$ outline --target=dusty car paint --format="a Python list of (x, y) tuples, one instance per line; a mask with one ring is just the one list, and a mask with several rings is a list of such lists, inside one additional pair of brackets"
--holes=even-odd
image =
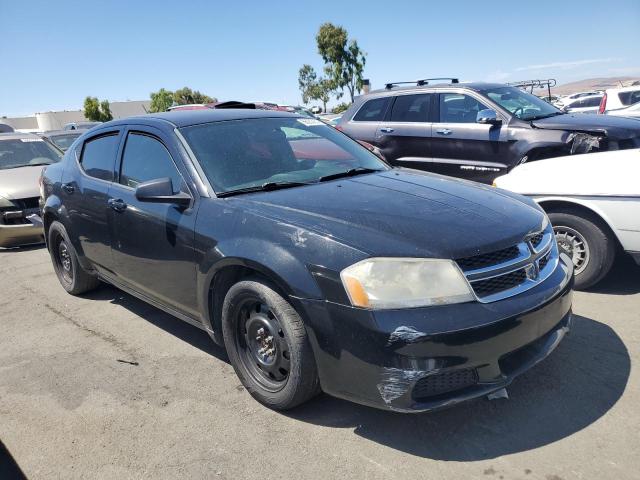
[[(510, 246), (542, 228), (545, 216), (535, 203), (517, 195), (474, 184), (410, 170), (392, 170), (283, 190), (217, 198), (179, 133), (179, 128), (197, 123), (229, 119), (290, 116), (280, 112), (210, 110), (155, 115), (111, 122), (84, 135), (67, 153), (62, 164), (48, 167), (45, 176), (44, 220), (46, 229), (55, 219), (64, 224), (83, 265), (111, 283), (208, 332), (216, 342), (221, 342), (221, 307), (226, 289), (246, 272), (259, 273), (276, 285), (303, 318), (315, 357), (322, 389), (329, 394), (381, 408), (414, 412), (434, 409), (503, 388), (518, 374), (550, 354), (570, 326), (572, 279), (570, 261), (559, 257), (551, 275), (526, 292), (492, 303), (469, 302), (457, 305), (376, 311), (351, 306), (338, 274), (345, 268), (371, 256), (395, 256), (456, 258), (481, 254)], [(166, 145), (185, 179), (193, 201), (188, 208), (137, 202), (133, 194), (116, 185), (89, 177), (80, 171), (77, 157), (84, 140), (114, 131), (121, 139), (128, 128), (151, 132)], [(414, 386), (424, 378), (462, 368), (477, 369), (478, 382), (471, 388), (428, 400), (411, 397)], [(513, 368), (501, 370), (498, 358), (525, 348), (524, 355)], [(132, 206), (125, 216), (107, 207), (108, 199), (118, 196)], [(120, 156), (113, 161), (113, 171), (118, 172)], [(72, 194), (64, 190), (62, 185), (72, 187)]]

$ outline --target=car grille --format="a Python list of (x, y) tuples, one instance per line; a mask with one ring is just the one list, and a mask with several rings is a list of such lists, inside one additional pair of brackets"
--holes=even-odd
[(469, 269), (476, 269), (483, 268), (511, 260), (517, 257), (519, 253), (519, 250), (517, 246), (512, 246), (505, 249), (500, 250), (481, 255), (463, 258), (457, 260), (458, 265), (464, 270)]
[(448, 372), (431, 375), (421, 378), (415, 385), (412, 391), (412, 397), (416, 400), (424, 400), (439, 395), (472, 386), (478, 382), (477, 370), (469, 368), (470, 369), (461, 369)]
[(30, 223), (27, 217), (34, 214), (40, 214), (39, 201), (39, 197), (31, 197), (33, 198), (16, 199), (10, 200), (14, 207), (4, 208), (0, 210), (0, 223), (6, 225), (15, 225), (28, 224)]
[(502, 299), (522, 292), (540, 283), (549, 276), (555, 267), (558, 257), (557, 248), (552, 230), (549, 225), (545, 230), (528, 236), (520, 243), (507, 248), (471, 257), (466, 257), (455, 260), (465, 275), (479, 301), (486, 303)]

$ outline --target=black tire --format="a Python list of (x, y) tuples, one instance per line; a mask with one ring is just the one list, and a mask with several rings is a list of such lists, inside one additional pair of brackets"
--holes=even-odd
[[(586, 289), (598, 283), (610, 270), (614, 262), (616, 247), (616, 242), (606, 225), (597, 216), (578, 210), (569, 209), (550, 212), (548, 216), (554, 228), (559, 245), (567, 250), (569, 254), (573, 256), (575, 271), (575, 290), (581, 290)], [(586, 261), (580, 261), (581, 256), (578, 252), (582, 249), (587, 255)], [(579, 247), (580, 241), (584, 242), (584, 248)], [(578, 238), (577, 242), (572, 242), (572, 237)], [(567, 248), (569, 243), (573, 243), (573, 247)]]
[(49, 227), (47, 244), (56, 275), (62, 286), (67, 292), (73, 295), (78, 295), (92, 290), (96, 288), (101, 284), (98, 278), (84, 270), (79, 262), (77, 254), (73, 246), (63, 225), (59, 221), (54, 221)]
[[(315, 360), (302, 319), (295, 310), (272, 286), (260, 279), (247, 279), (234, 284), (226, 294), (222, 311), (222, 327), (224, 340), (229, 358), (239, 379), (248, 392), (261, 403), (275, 410), (286, 410), (297, 406), (315, 396), (320, 390)], [(269, 353), (259, 354), (265, 349)]]

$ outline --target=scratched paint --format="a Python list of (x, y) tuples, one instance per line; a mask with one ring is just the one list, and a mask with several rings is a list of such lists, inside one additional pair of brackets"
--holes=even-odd
[(404, 370), (390, 367), (382, 369), (381, 380), (377, 385), (378, 390), (384, 402), (388, 405), (394, 400), (401, 397), (406, 394), (414, 382), (426, 374), (426, 372), (415, 370)]
[(400, 326), (393, 331), (389, 336), (387, 343), (388, 347), (398, 342), (410, 343), (414, 343), (424, 339), (428, 337), (427, 334), (416, 329), (416, 327), (410, 326)]

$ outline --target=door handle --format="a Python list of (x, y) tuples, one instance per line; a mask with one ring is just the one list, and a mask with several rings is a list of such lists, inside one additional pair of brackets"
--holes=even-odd
[(443, 135), (450, 135), (452, 132), (452, 130), (446, 128), (444, 129), (440, 129), (436, 130), (436, 133)]
[(391, 133), (395, 130), (393, 128), (387, 127), (384, 127), (380, 128), (380, 131), (386, 133)]
[(75, 187), (70, 183), (64, 183), (66, 184), (62, 184), (62, 188), (66, 193), (71, 194), (75, 191)]
[(126, 210), (127, 206), (127, 204), (121, 199), (114, 199), (112, 198), (108, 200), (108, 204), (110, 208), (117, 212), (122, 212)]

